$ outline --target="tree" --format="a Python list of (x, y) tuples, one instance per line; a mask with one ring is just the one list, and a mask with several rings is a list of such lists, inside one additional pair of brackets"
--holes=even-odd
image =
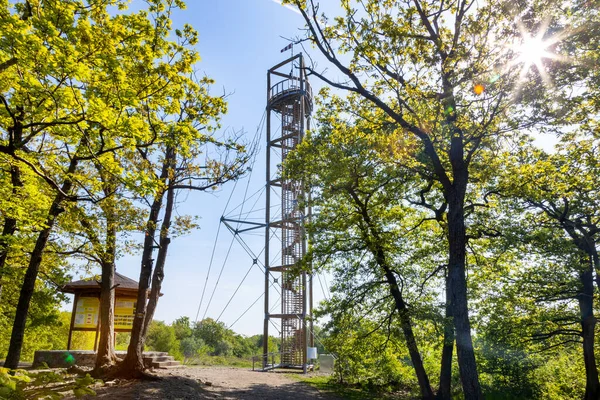
[[(145, 369), (142, 356), (143, 346), (148, 326), (153, 317), (160, 293), (170, 240), (172, 217), (175, 206), (175, 193), (180, 190), (197, 191), (201, 192), (217, 188), (226, 182), (237, 179), (246, 172), (248, 161), (252, 154), (244, 145), (236, 142), (236, 138), (220, 141), (212, 136), (216, 128), (219, 114), (225, 110), (224, 98), (209, 96), (207, 88), (212, 81), (207, 78), (196, 81), (193, 76), (185, 83), (184, 90), (176, 109), (165, 107), (164, 114), (160, 115), (151, 127), (161, 140), (157, 153), (142, 151), (142, 165), (159, 185), (152, 198), (149, 215), (146, 223), (140, 274), (136, 315), (132, 330), (132, 338), (127, 355), (120, 367), (120, 374), (139, 376)], [(189, 220), (179, 219), (179, 229), (186, 231), (194, 227)], [(164, 202), (164, 212), (157, 242), (156, 235), (159, 219), (159, 214)], [(195, 31), (189, 30), (185, 37), (191, 45), (195, 43)], [(153, 253), (158, 241), (157, 263), (153, 266)], [(212, 145), (212, 154), (204, 149)], [(159, 162), (154, 163), (152, 158), (158, 156)], [(151, 290), (148, 296), (151, 281)]]
[[(4, 39), (0, 44), (3, 57), (1, 87), (2, 105), (0, 122), (3, 135), (0, 151), (39, 176), (54, 193), (32, 252), (17, 307), (10, 348), (5, 365), (14, 369), (18, 363), (27, 313), (46, 246), (60, 215), (78, 201), (90, 201), (84, 167), (99, 160), (102, 155), (121, 150), (134, 157), (139, 148), (150, 146), (155, 138), (149, 126), (157, 110), (166, 107), (179, 95), (182, 74), (189, 74), (195, 57), (193, 52), (185, 51), (185, 43), (179, 44), (166, 39), (170, 32), (170, 23), (165, 10), (181, 1), (149, 0), (149, 10), (135, 13), (110, 15), (108, 5), (124, 8), (127, 3), (120, 1), (90, 0), (86, 5), (76, 0), (54, 3), (27, 1), (1, 4)], [(146, 193), (153, 190), (153, 182), (142, 178), (138, 188)], [(191, 29), (175, 32), (185, 41), (196, 35)], [(112, 285), (107, 278), (103, 285)]]
[(200, 340), (192, 336), (183, 338), (180, 343), (181, 352), (185, 358), (192, 358), (199, 355), (199, 354), (204, 347), (204, 343)]
[(176, 337), (173, 327), (168, 325), (161, 321), (153, 321), (149, 329), (148, 336), (148, 346), (155, 351), (168, 352), (173, 355), (179, 357), (180, 353), (180, 342)]
[[(407, 305), (406, 295), (418, 284), (412, 282), (414, 272), (401, 255), (411, 251), (399, 243), (408, 242), (405, 234), (413, 229), (412, 223), (419, 218), (400, 205), (399, 195), (408, 197), (412, 184), (408, 170), (403, 170), (389, 160), (389, 144), (401, 140), (401, 136), (386, 131), (384, 127), (375, 128), (372, 120), (363, 112), (364, 118), (346, 126), (328, 113), (326, 106), (320, 117), (322, 124), (318, 134), (311, 135), (304, 139), (285, 165), (298, 180), (311, 183), (314, 192), (310, 206), (316, 210), (316, 215), (308, 230), (314, 243), (311, 253), (321, 260), (341, 258), (347, 261), (341, 264), (334, 264), (334, 269), (346, 269), (353, 272), (347, 274), (346, 280), (350, 282), (362, 282), (356, 287), (346, 282), (351, 289), (346, 291), (344, 300), (340, 306), (345, 309), (358, 307), (365, 302), (368, 293), (375, 291), (384, 284), (390, 293), (378, 299), (369, 309), (387, 309), (386, 305), (391, 298), (419, 384), (423, 398), (433, 399), (433, 393), (421, 356), (413, 329), (413, 309)], [(391, 321), (393, 316), (386, 313), (386, 317)], [(419, 227), (423, 222), (414, 222)]]
[[(519, 158), (507, 172), (511, 181), (516, 176), (520, 176), (523, 183), (518, 186), (504, 183), (505, 189), (502, 193), (511, 193), (524, 204), (526, 212), (532, 213), (538, 224), (557, 231), (555, 234), (572, 245), (559, 251), (567, 252), (565, 263), (575, 276), (575, 281), (553, 295), (557, 299), (570, 298), (577, 301), (579, 309), (579, 318), (571, 319), (571, 324), (578, 322), (581, 328), (580, 332), (568, 328), (566, 316), (558, 317), (564, 324), (545, 336), (563, 335), (575, 333), (583, 338), (582, 347), (586, 371), (586, 386), (585, 399), (596, 399), (600, 397), (600, 384), (595, 353), (595, 334), (596, 318), (594, 314), (595, 285), (600, 290), (600, 259), (597, 248), (600, 241), (600, 195), (596, 183), (600, 177), (599, 156), (600, 141), (573, 133), (563, 136), (555, 154), (547, 154), (539, 150), (522, 150)], [(546, 243), (545, 246), (550, 249), (556, 248)]]
[(186, 338), (192, 337), (192, 330), (190, 318), (186, 316), (184, 316), (175, 320), (172, 325), (175, 331), (176, 336), (178, 340), (182, 341)]
[(210, 346), (215, 355), (220, 355), (217, 351), (221, 343), (226, 342), (228, 338), (232, 336), (233, 332), (227, 330), (224, 323), (215, 321), (209, 317), (199, 322), (197, 322), (194, 328), (194, 337), (203, 340), (206, 345)]
[(130, 170), (118, 162), (118, 154), (112, 154), (104, 156), (112, 158), (112, 162), (106, 160), (96, 162), (87, 173), (90, 177), (97, 177), (95, 185), (87, 188), (87, 192), (100, 201), (83, 204), (77, 206), (71, 216), (75, 221), (71, 224), (72, 232), (67, 232), (70, 244), (74, 249), (72, 253), (74, 258), (82, 258), (95, 263), (101, 268), (100, 318), (99, 322), (101, 326), (95, 368), (97, 374), (101, 374), (101, 370), (108, 368), (117, 361), (114, 351), (115, 335), (114, 329), (115, 277), (116, 260), (125, 247), (132, 246), (129, 242), (125, 240), (127, 234), (139, 228), (142, 224), (143, 211), (127, 198), (125, 191), (125, 186), (131, 186), (124, 177), (120, 176), (122, 171)]
[(0, 196), (0, 210), (4, 226), (0, 238), (0, 300), (3, 299), (4, 285), (10, 285), (11, 278), (15, 273), (15, 269), (10, 260), (24, 257), (31, 243), (32, 232), (38, 230), (43, 223), (45, 210), (49, 207), (49, 200), (52, 193), (46, 189), (44, 182), (27, 168), (23, 169), (20, 163), (9, 156), (0, 153), (1, 172), (2, 182), (2, 192)]
[[(540, 18), (534, 9), (512, 3), (478, 5), (468, 0), (452, 2), (415, 0), (400, 3), (374, 1), (340, 2), (343, 15), (330, 21), (321, 16), (314, 1), (289, 0), (300, 11), (307, 26), (307, 37), (342, 77), (341, 82), (326, 76), (312, 65), (307, 71), (333, 87), (350, 92), (371, 103), (383, 112), (389, 121), (418, 142), (420, 149), (412, 154), (422, 166), (424, 179), (433, 179), (438, 183), (447, 208), (444, 212), (448, 231), (448, 268), (447, 291), (456, 337), (456, 346), (461, 380), (465, 399), (481, 399), (482, 395), (476, 365), (469, 315), (466, 274), (468, 191), (474, 161), (481, 157), (481, 150), (500, 146), (499, 140), (524, 127), (532, 127), (538, 114), (522, 114), (514, 100), (517, 92), (522, 99), (534, 100), (542, 78), (534, 71), (522, 70), (513, 44), (522, 40), (511, 17), (523, 12), (527, 14), (527, 28), (533, 28)], [(533, 78), (526, 84), (522, 76)], [(338, 53), (347, 53), (344, 59)], [(448, 398), (447, 392), (441, 395)]]

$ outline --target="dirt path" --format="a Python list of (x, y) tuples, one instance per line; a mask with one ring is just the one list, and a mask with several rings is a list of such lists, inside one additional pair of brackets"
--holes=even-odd
[(161, 370), (156, 373), (164, 378), (155, 382), (120, 381), (113, 386), (98, 388), (96, 396), (89, 399), (220, 399), (264, 399), (269, 400), (323, 399), (334, 400), (332, 396), (323, 394), (304, 383), (300, 382), (288, 373), (280, 371), (274, 372), (254, 372), (246, 369), (222, 367), (183, 367), (178, 369), (168, 370)]

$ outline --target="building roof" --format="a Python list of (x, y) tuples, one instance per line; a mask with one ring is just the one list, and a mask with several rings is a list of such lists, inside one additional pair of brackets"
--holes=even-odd
[[(96, 279), (91, 277), (87, 279), (69, 282), (62, 287), (62, 292), (69, 293), (73, 293), (85, 291), (100, 291), (101, 276)], [(114, 283), (117, 291), (137, 291), (139, 285), (137, 281), (115, 272)]]

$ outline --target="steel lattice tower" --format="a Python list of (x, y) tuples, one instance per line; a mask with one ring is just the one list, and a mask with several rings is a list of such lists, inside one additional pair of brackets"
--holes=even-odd
[[(310, 117), (312, 110), (312, 92), (305, 73), (302, 54), (298, 54), (269, 69), (267, 75), (267, 99), (266, 208), (265, 269), (265, 310), (263, 350), (263, 368), (267, 368), (268, 338), (270, 319), (281, 319), (281, 367), (298, 367), (306, 371), (307, 365), (307, 346), (313, 346), (312, 325), (307, 327), (312, 308), (312, 276), (305, 271), (300, 274), (292, 272), (307, 251), (307, 241), (304, 225), (310, 211), (303, 206), (308, 192), (301, 182), (284, 178), (282, 168), (289, 153), (299, 144), (310, 125)], [(281, 308), (279, 313), (271, 315), (269, 307), (270, 282), (271, 276), (280, 283)], [(281, 213), (271, 213), (281, 203)]]

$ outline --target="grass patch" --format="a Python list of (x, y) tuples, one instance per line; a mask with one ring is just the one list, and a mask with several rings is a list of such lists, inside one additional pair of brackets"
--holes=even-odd
[(318, 390), (322, 393), (332, 395), (339, 398), (353, 400), (398, 399), (402, 399), (407, 400), (412, 398), (404, 393), (391, 393), (379, 391), (372, 391), (362, 387), (352, 385), (342, 384), (332, 381), (330, 376), (324, 375), (308, 375), (298, 374), (296, 376), (298, 380), (305, 383)]
[(205, 366), (223, 366), (245, 368), (252, 368), (252, 361), (249, 359), (240, 358), (233, 356), (212, 356), (204, 355), (191, 358), (184, 359), (184, 364), (194, 366), (192, 365)]

